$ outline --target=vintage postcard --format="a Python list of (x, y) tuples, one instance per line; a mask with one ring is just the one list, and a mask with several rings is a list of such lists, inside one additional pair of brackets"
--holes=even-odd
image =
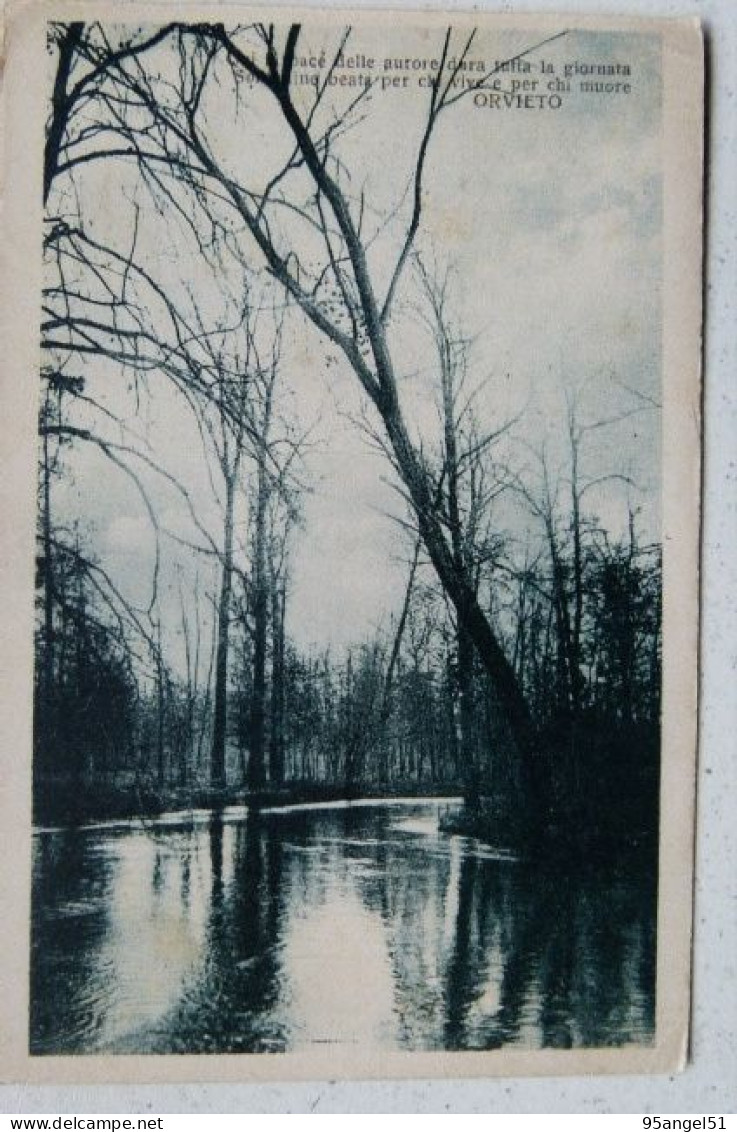
[(673, 1071), (687, 1057), (696, 714), (703, 48), (698, 23), (569, 17), (59, 2), (9, 4), (5, 21), (2, 426), (3, 579), (3, 1077), (31, 1081), (161, 1081)]

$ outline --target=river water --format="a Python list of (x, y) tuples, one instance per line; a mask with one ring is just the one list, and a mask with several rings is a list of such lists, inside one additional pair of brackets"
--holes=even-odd
[(30, 1043), (32, 1052), (247, 1052), (299, 1050), (316, 1043), (413, 1050), (596, 1046), (652, 1041), (654, 1020), (655, 894), (651, 871), (629, 860), (597, 868), (526, 862), (475, 840), (439, 832), (437, 819), (447, 802), (409, 800), (293, 808), (248, 814), (242, 809), (174, 815), (159, 820), (36, 833), (34, 845)]

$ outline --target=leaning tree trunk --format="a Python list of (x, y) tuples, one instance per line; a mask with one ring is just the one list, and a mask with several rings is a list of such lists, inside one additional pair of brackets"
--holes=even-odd
[[(540, 778), (535, 760), (534, 733), (527, 705), (514, 671), (494, 633), (487, 617), (480, 605), (474, 588), (463, 569), (459, 568), (442, 526), (431, 494), (430, 479), (422, 465), (420, 457), (409, 438), (396, 400), (395, 407), (384, 406), (382, 415), (400, 471), (415, 509), (419, 532), (442, 586), (455, 607), (459, 628), (471, 641), (481, 664), (489, 677), (501, 710), (508, 722), (511, 739), (505, 785), (495, 798), (495, 808), (501, 823), (499, 834), (523, 842), (537, 828), (541, 793), (545, 788)], [(464, 766), (464, 780), (475, 773), (472, 763)]]
[(211, 753), (210, 782), (213, 789), (220, 790), (226, 787), (227, 684), (228, 676), (229, 631), (233, 563), (233, 532), (235, 489), (235, 475), (228, 475), (225, 481), (226, 492), (224, 524), (224, 545), (222, 561), (221, 586), (218, 608), (217, 643), (215, 667), (215, 685), (213, 731)]

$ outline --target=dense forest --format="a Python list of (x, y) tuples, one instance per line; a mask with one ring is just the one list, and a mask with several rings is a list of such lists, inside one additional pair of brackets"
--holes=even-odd
[[(604, 412), (582, 383), (562, 384), (547, 435), (535, 429), (525, 408), (510, 413), (493, 395), (494, 345), (465, 324), (458, 278), (422, 225), (437, 132), (463, 96), (453, 82), (472, 44), (450, 32), (438, 42), (439, 66), (407, 143), (409, 193), (396, 177), (396, 206), (366, 200), (360, 177), (361, 129), (372, 113), (368, 87), (350, 101), (330, 83), (349, 34), (335, 45), (315, 86), (295, 85), (305, 33), (298, 27), (196, 25), (113, 29), (79, 23), (49, 27), (50, 85), (44, 168), (44, 280), (37, 529), (34, 802), (37, 820), (73, 819), (222, 803), (394, 794), (464, 794), (467, 827), (493, 836), (640, 835), (656, 828), (661, 667), (661, 549), (639, 506), (643, 494), (617, 430), (625, 423), (660, 409), (631, 372), (619, 375), (617, 407)], [(355, 447), (372, 450), (397, 504), (386, 520), (396, 560), (387, 576), (403, 578), (351, 642), (309, 644), (293, 630), (302, 546), (310, 536), (308, 499), (320, 490), (321, 428), (296, 394), (302, 367), (356, 389), (361, 418), (353, 421)], [(120, 574), (84, 501), (120, 480), (134, 497), (149, 532), (149, 552)], [(410, 324), (429, 413), (416, 408), (401, 340)], [(268, 115), (268, 143), (243, 154), (237, 141)], [(175, 430), (187, 419), (181, 434), (197, 483), (182, 474)], [(145, 423), (170, 417), (173, 436), (161, 445)]]

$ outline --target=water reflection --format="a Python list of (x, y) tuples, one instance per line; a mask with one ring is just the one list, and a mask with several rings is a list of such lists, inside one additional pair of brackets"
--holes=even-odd
[(523, 863), (473, 841), (439, 833), (437, 802), (245, 814), (228, 812), (150, 826), (39, 834), (35, 839), (31, 1041), (32, 1052), (263, 1052), (297, 1049), (313, 1043), (353, 1044), (363, 1048), (488, 1049), (514, 1044), (532, 1047), (600, 1046), (652, 1040), (655, 968), (655, 890), (652, 867), (632, 861), (600, 868)]

